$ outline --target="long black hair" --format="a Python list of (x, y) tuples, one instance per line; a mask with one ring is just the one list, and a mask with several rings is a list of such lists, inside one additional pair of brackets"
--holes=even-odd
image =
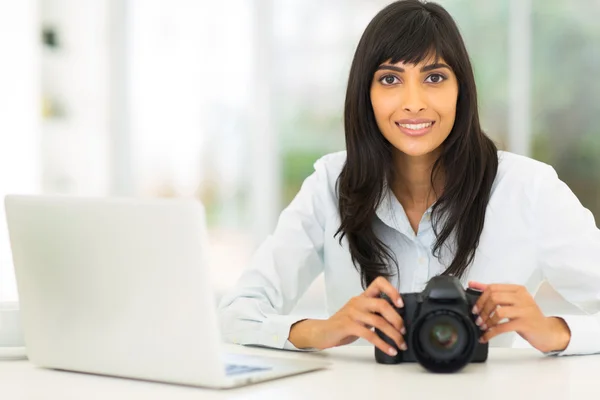
[(394, 181), (393, 147), (379, 131), (371, 104), (370, 93), (371, 82), (378, 66), (383, 62), (419, 64), (433, 54), (436, 58), (443, 58), (455, 73), (459, 86), (454, 127), (442, 145), (441, 154), (432, 167), (431, 185), (442, 168), (445, 176), (443, 191), (432, 209), (432, 223), (436, 238), (432, 253), (439, 258), (442, 247), (448, 243), (454, 250), (454, 259), (442, 274), (461, 277), (474, 258), (484, 224), (486, 209), (498, 167), (497, 147), (482, 131), (479, 120), (475, 80), (470, 60), (459, 30), (450, 14), (438, 4), (411, 0), (401, 0), (391, 4), (378, 13), (368, 25), (359, 42), (351, 65), (345, 101), (344, 119), (347, 159), (337, 182), (341, 225), (336, 233), (340, 241), (346, 236), (353, 262), (361, 274), (362, 283), (365, 288), (378, 276), (391, 277), (395, 272), (388, 267), (393, 261), (398, 271), (398, 264), (390, 250), (375, 234), (373, 224), (377, 208), (385, 194), (386, 183)]

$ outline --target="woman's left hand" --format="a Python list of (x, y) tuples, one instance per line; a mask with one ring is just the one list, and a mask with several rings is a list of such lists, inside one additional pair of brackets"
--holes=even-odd
[(511, 284), (484, 284), (477, 282), (469, 282), (469, 287), (483, 292), (473, 308), (473, 313), (479, 315), (476, 324), (486, 332), (479, 341), (484, 344), (494, 337), (500, 334), (514, 331), (527, 341), (535, 348), (543, 352), (556, 351), (563, 351), (569, 343), (571, 335), (569, 328), (562, 318), (554, 317), (546, 317), (525, 287)]

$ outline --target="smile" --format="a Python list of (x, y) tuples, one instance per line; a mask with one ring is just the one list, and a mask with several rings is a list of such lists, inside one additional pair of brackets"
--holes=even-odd
[(415, 137), (416, 136), (423, 136), (431, 131), (432, 127), (435, 123), (435, 121), (430, 122), (414, 124), (406, 124), (396, 123), (402, 132), (409, 136)]

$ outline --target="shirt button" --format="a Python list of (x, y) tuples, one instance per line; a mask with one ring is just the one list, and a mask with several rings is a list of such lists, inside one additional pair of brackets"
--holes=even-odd
[(278, 335), (274, 335), (273, 338), (274, 343), (277, 343), (279, 338), (278, 339)]
[(418, 260), (419, 264), (423, 265), (427, 262), (426, 261), (424, 257), (420, 257)]
[(429, 222), (431, 221), (431, 215), (430, 213), (426, 213), (425, 218), (426, 221)]

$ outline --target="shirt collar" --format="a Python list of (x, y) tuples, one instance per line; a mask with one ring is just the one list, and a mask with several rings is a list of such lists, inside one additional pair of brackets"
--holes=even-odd
[[(404, 208), (403, 207), (387, 184), (385, 184), (383, 190), (383, 197), (376, 210), (377, 217), (386, 225), (410, 238), (415, 238), (416, 235), (411, 226)], [(427, 221), (430, 222), (433, 205), (427, 209), (425, 214)]]

